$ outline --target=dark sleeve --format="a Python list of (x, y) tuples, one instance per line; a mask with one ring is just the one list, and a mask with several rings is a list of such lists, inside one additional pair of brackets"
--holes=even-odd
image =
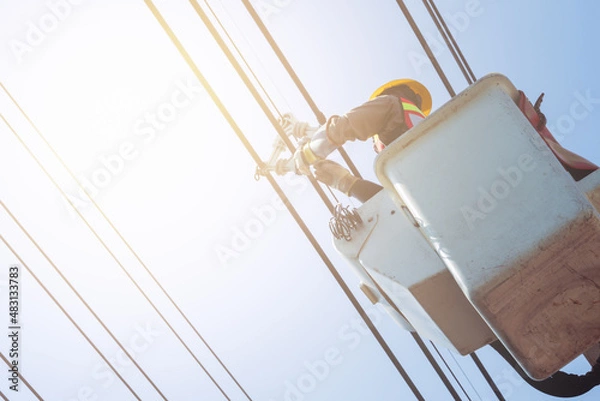
[(376, 134), (383, 135), (396, 130), (400, 127), (404, 126), (404, 114), (401, 103), (397, 97), (389, 95), (383, 95), (367, 102), (351, 110), (345, 114), (340, 116), (336, 115), (330, 117), (327, 123), (327, 136), (334, 144), (342, 144), (347, 141), (353, 141), (357, 139), (364, 141)]
[(377, 184), (367, 180), (359, 179), (350, 189), (349, 195), (364, 203), (384, 188)]

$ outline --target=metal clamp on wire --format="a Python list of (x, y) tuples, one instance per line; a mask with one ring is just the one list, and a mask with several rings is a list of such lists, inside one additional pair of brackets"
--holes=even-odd
[(352, 241), (351, 231), (361, 224), (362, 224), (362, 220), (357, 210), (355, 209), (350, 210), (349, 207), (342, 206), (340, 203), (335, 206), (334, 214), (329, 223), (329, 227), (331, 232), (336, 239), (344, 239), (347, 241)]

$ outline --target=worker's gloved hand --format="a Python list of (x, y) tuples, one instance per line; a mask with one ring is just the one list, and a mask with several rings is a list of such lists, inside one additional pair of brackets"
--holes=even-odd
[(315, 178), (321, 182), (344, 193), (348, 196), (353, 186), (359, 179), (351, 174), (348, 170), (337, 163), (330, 160), (322, 160), (314, 163), (315, 174)]
[(298, 121), (296, 117), (291, 113), (285, 113), (279, 120), (279, 122), (284, 131), (287, 136), (293, 136), (298, 139), (306, 137), (310, 137), (314, 134), (317, 129), (316, 127), (312, 127), (306, 122)]
[(317, 162), (326, 158), (329, 154), (335, 150), (338, 146), (330, 141), (326, 133), (326, 126), (324, 125), (317, 129), (317, 130), (310, 140), (299, 147), (293, 156), (296, 168), (296, 173), (299, 174), (309, 175), (310, 171), (309, 167)]

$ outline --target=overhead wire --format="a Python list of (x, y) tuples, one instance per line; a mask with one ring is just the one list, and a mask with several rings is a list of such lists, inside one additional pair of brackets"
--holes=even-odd
[(473, 384), (469, 377), (464, 370), (461, 365), (451, 351), (449, 354), (465, 378), (466, 378), (468, 383), (480, 400), (482, 400), (481, 396)]
[(433, 66), (445, 87), (451, 97), (454, 97), (456, 94), (446, 75), (419, 28), (403, 0), (395, 0), (401, 10), (410, 26)]
[(445, 21), (442, 15), (439, 11), (434, 0), (428, 0), (431, 6), (439, 21), (444, 28), (445, 31), (457, 53), (462, 63), (466, 69), (468, 74), (473, 84), (477, 79), (471, 68), (460, 47), (454, 38), (454, 36)]
[(455, 41), (451, 41), (448, 35), (447, 29), (447, 25), (441, 19), (441, 15), (437, 11), (437, 7), (434, 11), (434, 5), (432, 1), (428, 0), (422, 0), (422, 1), (441, 35), (460, 69), (463, 74), (469, 85), (473, 83), (474, 81), (463, 63), (463, 60), (459, 56), (454, 46), (456, 43)]
[[(177, 332), (154, 303), (131, 275), (102, 238), (78, 209), (64, 191), (23, 140), (6, 120), (1, 113), (0, 116), (11, 130), (17, 139), (35, 161), (45, 174), (84, 223), (102, 246), (122, 270), (126, 276), (163, 321), (192, 357), (226, 399), (231, 400), (225, 392)], [(149, 381), (164, 400), (166, 398), (154, 383), (141, 368), (135, 360), (106, 326), (91, 308), (79, 293), (63, 274), (57, 266), (51, 263), (55, 270), (94, 316), (124, 352), (132, 361)], [(0, 83), (7, 93), (6, 88)], [(42, 252), (41, 248), (37, 248)], [(42, 136), (40, 132), (37, 133)]]
[[(43, 399), (31, 384), (27, 381), (22, 372), (19, 372), (19, 380), (22, 381), (25, 385), (38, 400), (43, 401)], [(4, 354), (0, 352), (0, 358), (6, 363), (9, 368), (12, 368), (12, 365), (10, 361), (6, 358)], [(3, 241), (4, 243), (4, 238)]]
[[(317, 116), (320, 114), (324, 118), (299, 78), (276, 43), (268, 30), (250, 3), (245, 0), (242, 0), (246, 8), (270, 45), (298, 87), (300, 91), (304, 94), (307, 101)], [(460, 400), (459, 396), (431, 354), (418, 334), (413, 333), (413, 338), (448, 390), (455, 400)], [(216, 20), (219, 21), (218, 17), (214, 12), (209, 4), (208, 0), (204, 0), (204, 2)], [(346, 153), (347, 162), (349, 166), (355, 166)], [(219, 38), (217, 37), (216, 30), (211, 30), (209, 26), (214, 38), (219, 42)], [(219, 24), (226, 34), (228, 38), (230, 38), (220, 21)], [(395, 306), (391, 300), (387, 298), (388, 303)], [(385, 294), (385, 292), (379, 287), (380, 293)], [(329, 189), (335, 199), (338, 200), (330, 189)], [(225, 51), (224, 44), (220, 47)], [(199, 10), (195, 7), (197, 12)]]
[(252, 68), (249, 64), (246, 58), (239, 49), (235, 42), (229, 34), (227, 29), (225, 28), (220, 19), (207, 1), (206, 4), (208, 9), (219, 26), (227, 38), (231, 45), (242, 61), (267, 99), (268, 101), (275, 110), (280, 119), (283, 115), (260, 81)]
[[(427, 55), (451, 97), (454, 97), (456, 94), (446, 75), (419, 28), (403, 0), (396, 0), (397, 3), (414, 33)], [(504, 401), (504, 398), (483, 364), (474, 352), (472, 352), (471, 357), (489, 385), (500, 401)], [(470, 67), (466, 68), (470, 71), (471, 78), (475, 78), (470, 69)], [(441, 22), (443, 19), (438, 10), (437, 12)], [(461, 51), (460, 53), (464, 60), (464, 56)]]
[(431, 343), (435, 350), (437, 354), (451, 374), (454, 379), (458, 384), (462, 391), (467, 397), (468, 400), (471, 401), (471, 399), (469, 395), (449, 365), (444, 357), (441, 353), (436, 345), (432, 342)]
[[(35, 131), (75, 182), (84, 192), (104, 219), (125, 245), (126, 247), (173, 306), (191, 328), (195, 334), (217, 361), (227, 374), (233, 381), (243, 394), (251, 401), (252, 399), (244, 388), (203, 336), (176, 302), (169, 293), (159, 281), (138, 253), (133, 248), (114, 223), (89, 193), (87, 189), (83, 186), (63, 159), (49, 142), (24, 110), (4, 85), (0, 81), (0, 86), (8, 96)], [(223, 394), (227, 398), (220, 386), (216, 382), (196, 357), (192, 354), (195, 360), (207, 374)], [(62, 193), (76, 212), (84, 221), (89, 228), (92, 229), (85, 219), (68, 198)], [(112, 253), (109, 251), (114, 258), (124, 271), (124, 268)], [(138, 287), (147, 300), (149, 299), (142, 290)], [(189, 353), (192, 351), (184, 344)], [(98, 239), (100, 237), (92, 230)], [(175, 335), (182, 341), (178, 334)], [(173, 332), (175, 331), (167, 324)], [(163, 316), (163, 321), (167, 321)]]
[[(323, 112), (318, 107), (291, 65), (281, 50), (258, 14), (252, 5), (249, 0), (242, 0), (242, 2), (255, 23), (263, 35), (278, 58), (315, 115), (320, 125), (325, 124), (327, 120)], [(360, 173), (343, 147), (338, 147), (338, 151), (347, 165), (355, 176), (362, 178)]]
[[(0, 239), (15, 256), (21, 264), (41, 287), (74, 326), (113, 372), (132, 394), (136, 399), (141, 401), (141, 399), (125, 379), (121, 375), (109, 360), (94, 343), (66, 310), (58, 301), (24, 261), (0, 233)], [(36, 246), (37, 245), (30, 236), (30, 235), (1, 200), (0, 204), (14, 221)], [(55, 266), (43, 251), (40, 251), (51, 265)], [(35, 393), (38, 399), (42, 399), (39, 394)], [(118, 345), (122, 347), (119, 342), (115, 340)]]
[[(190, 1), (192, 6), (207, 28), (241, 79), (246, 87), (251, 93), (253, 97), (258, 104), (269, 121), (287, 147), (293, 154), (296, 148), (284, 131), (280, 124), (267, 106), (265, 102), (251, 82), (249, 78), (231, 52), (208, 17), (200, 7), (198, 3), (194, 1)], [(310, 182), (329, 210), (332, 215), (334, 212), (334, 207), (325, 193), (313, 176), (307, 176)], [(265, 164), (261, 161), (257, 164), (261, 167)]]
[[(352, 304), (399, 373), (403, 378), (412, 392), (418, 400), (425, 400), (408, 375), (370, 319), (358, 301), (347, 286), (318, 242), (269, 171), (265, 176), (288, 210), (306, 237), (320, 257), (343, 291), (346, 296)], [(238, 138), (242, 143), (250, 155), (257, 164), (261, 163), (260, 157), (225, 106), (222, 102), (174, 33), (160, 12), (151, 0), (145, 0), (146, 4), (172, 42), (211, 98)]]
[(472, 352), (470, 356), (480, 371), (486, 381), (490, 387), (497, 397), (499, 401), (505, 401), (505, 399), (501, 392), (491, 377), (489, 373), (475, 352)]
[[(316, 104), (291, 65), (283, 52), (277, 44), (274, 38), (252, 5), (249, 0), (242, 0), (244, 6), (259, 29), (302, 94), (320, 123), (321, 124), (325, 123), (325, 117)], [(460, 398), (425, 345), (417, 333), (415, 338), (413, 334), (414, 339), (444, 384), (456, 400), (460, 400)], [(350, 157), (341, 147), (340, 152), (347, 165), (352, 169), (355, 176), (361, 177)], [(394, 307), (396, 307), (392, 300), (386, 297), (388, 302)], [(379, 288), (380, 292), (385, 295), (385, 291)], [(372, 281), (377, 285), (376, 280)]]

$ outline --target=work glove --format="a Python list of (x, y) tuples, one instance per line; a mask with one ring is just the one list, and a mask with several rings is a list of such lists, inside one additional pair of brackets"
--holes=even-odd
[(293, 136), (298, 139), (306, 137), (310, 138), (314, 134), (317, 129), (316, 127), (312, 127), (306, 122), (298, 121), (296, 117), (291, 113), (285, 113), (279, 120), (279, 122), (284, 131), (287, 136)]
[(351, 174), (348, 170), (337, 163), (330, 160), (322, 160), (314, 163), (315, 177), (317, 180), (348, 195), (349, 195), (353, 186), (359, 179)]
[(317, 129), (317, 130), (309, 141), (299, 146), (293, 156), (295, 166), (296, 170), (296, 174), (310, 175), (310, 166), (321, 160), (325, 159), (329, 154), (335, 150), (338, 146), (330, 141), (326, 134), (326, 126), (324, 125)]

